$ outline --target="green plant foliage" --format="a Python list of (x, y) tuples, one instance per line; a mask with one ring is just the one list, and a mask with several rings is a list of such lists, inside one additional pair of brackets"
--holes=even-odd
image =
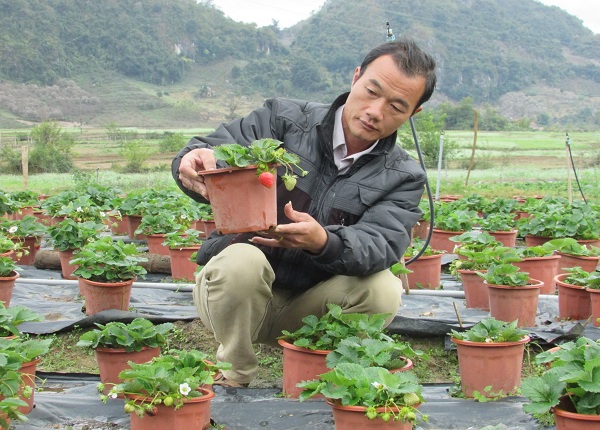
[(78, 265), (78, 268), (72, 273), (76, 276), (98, 282), (117, 282), (130, 280), (146, 274), (146, 270), (138, 264), (148, 260), (144, 257), (140, 257), (135, 244), (126, 244), (121, 240), (114, 240), (108, 236), (104, 236), (95, 241), (89, 242), (74, 254), (71, 264)]
[(535, 361), (546, 368), (541, 376), (531, 376), (522, 381), (521, 393), (531, 401), (523, 405), (523, 411), (532, 414), (545, 414), (550, 412), (552, 408), (558, 405), (562, 398), (567, 397), (579, 414), (600, 415), (600, 346), (597, 342), (585, 337), (581, 337), (575, 341), (568, 342), (560, 345), (559, 349), (554, 349), (538, 354)]
[(15, 305), (6, 308), (3, 302), (0, 302), (0, 337), (5, 337), (13, 335), (18, 337), (21, 333), (18, 328), (19, 325), (25, 322), (36, 322), (43, 321), (43, 317), (39, 314), (23, 306)]
[(7, 277), (14, 276), (15, 273), (21, 270), (21, 269), (11, 257), (4, 256), (0, 256), (0, 277)]
[(57, 123), (53, 122), (45, 122), (33, 128), (31, 132), (31, 136), (34, 145), (29, 155), (29, 173), (46, 173), (53, 172), (57, 173), (68, 172), (72, 169), (73, 165), (72, 156), (72, 148), (75, 144), (74, 138), (59, 127)]
[[(362, 406), (366, 407), (365, 415), (370, 419), (391, 420), (416, 423), (418, 415), (424, 422), (429, 418), (418, 411), (417, 406), (423, 402), (422, 387), (418, 382), (416, 376), (411, 371), (391, 373), (386, 369), (379, 367), (370, 367), (364, 368), (360, 365), (355, 363), (340, 363), (333, 369), (321, 375), (319, 379), (299, 383), (297, 387), (304, 388), (298, 399), (303, 401), (317, 394), (321, 394), (329, 399), (338, 400), (344, 406)], [(375, 410), (379, 407), (386, 407), (385, 412), (379, 413)], [(397, 411), (390, 409), (398, 407)]]
[(193, 350), (172, 350), (167, 354), (156, 357), (150, 362), (139, 364), (131, 362), (130, 368), (122, 371), (118, 376), (125, 381), (112, 387), (108, 396), (102, 395), (101, 399), (105, 403), (109, 397), (115, 397), (119, 394), (140, 396), (143, 398), (136, 401), (132, 399), (127, 399), (124, 408), (126, 413), (135, 413), (142, 418), (146, 414), (152, 414), (154, 405), (161, 404), (177, 409), (183, 406), (184, 400), (204, 395), (201, 391), (202, 385), (213, 384), (213, 375), (220, 370), (228, 369), (232, 366), (228, 363), (219, 362), (214, 365), (207, 361), (207, 355), (199, 351)]
[(334, 350), (343, 339), (353, 336), (360, 338), (370, 338), (391, 341), (390, 337), (383, 332), (386, 320), (391, 314), (376, 314), (370, 315), (355, 313), (343, 314), (340, 306), (335, 304), (327, 304), (328, 312), (319, 318), (311, 314), (303, 319), (304, 325), (293, 333), (283, 330), (280, 338), (297, 346), (314, 350)]
[(161, 244), (168, 247), (171, 249), (178, 249), (186, 247), (190, 247), (199, 246), (203, 241), (203, 237), (199, 236), (203, 233), (201, 231), (194, 229), (189, 229), (182, 232), (178, 231), (171, 232), (166, 234), (165, 241)]
[(166, 323), (155, 325), (149, 320), (142, 318), (136, 318), (128, 324), (116, 321), (110, 322), (104, 325), (98, 323), (94, 324), (99, 328), (86, 332), (81, 335), (77, 346), (86, 347), (93, 349), (98, 347), (115, 348), (122, 348), (129, 352), (136, 351), (140, 351), (145, 347), (155, 348), (165, 345), (169, 337), (167, 337), (174, 326), (172, 323)]
[(565, 268), (564, 271), (569, 274), (562, 281), (568, 284), (584, 287), (592, 289), (600, 289), (600, 271), (589, 272), (585, 271), (580, 267), (574, 267), (572, 268)]
[(492, 317), (482, 320), (467, 330), (461, 331), (452, 330), (449, 334), (452, 337), (461, 340), (476, 342), (494, 343), (503, 342), (516, 342), (522, 340), (528, 333), (528, 331), (517, 327), (517, 321), (509, 322), (500, 321)]
[(326, 356), (326, 365), (330, 368), (335, 368), (341, 363), (355, 363), (365, 367), (381, 367), (392, 370), (401, 368), (407, 364), (406, 358), (418, 357), (424, 359), (428, 359), (428, 357), (423, 351), (415, 350), (406, 342), (400, 342), (377, 339), (363, 338), (352, 336), (341, 341), (337, 347)]
[(476, 273), (480, 276), (489, 284), (496, 285), (501, 285), (518, 287), (527, 285), (529, 280), (529, 273), (520, 271), (518, 267), (511, 264), (506, 263), (504, 264), (491, 264), (485, 273)]
[(184, 147), (187, 142), (185, 136), (181, 133), (164, 132), (164, 137), (159, 143), (159, 153), (176, 152), (180, 150)]
[(104, 225), (93, 221), (77, 222), (70, 218), (66, 218), (59, 223), (51, 225), (48, 229), (54, 249), (62, 251), (77, 249), (81, 248), (87, 243), (99, 237), (100, 233), (106, 230)]
[(553, 239), (544, 243), (542, 247), (551, 251), (556, 251), (565, 254), (575, 256), (582, 256), (586, 257), (593, 256), (600, 256), (600, 248), (593, 246), (589, 248), (579, 243), (573, 238), (562, 238), (560, 239)]

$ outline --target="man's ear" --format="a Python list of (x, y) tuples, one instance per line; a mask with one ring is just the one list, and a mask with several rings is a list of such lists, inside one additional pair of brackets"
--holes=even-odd
[(352, 86), (357, 81), (360, 75), (360, 66), (358, 67), (356, 67), (353, 77), (352, 82)]
[(413, 116), (417, 113), (421, 111), (422, 111), (422, 106), (419, 106), (413, 113), (411, 116)]

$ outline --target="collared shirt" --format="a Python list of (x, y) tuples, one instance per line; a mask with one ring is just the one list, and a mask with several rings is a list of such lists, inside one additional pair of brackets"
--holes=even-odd
[(373, 143), (370, 147), (363, 151), (347, 156), (347, 148), (344, 135), (342, 123), (342, 116), (344, 105), (343, 105), (336, 110), (333, 134), (333, 147), (334, 161), (338, 169), (338, 174), (343, 174), (362, 156), (369, 153), (374, 149), (378, 142), (378, 140)]

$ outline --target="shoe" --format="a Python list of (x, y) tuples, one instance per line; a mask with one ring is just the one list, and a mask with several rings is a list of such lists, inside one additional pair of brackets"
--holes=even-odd
[(244, 388), (249, 386), (249, 383), (240, 383), (233, 380), (228, 379), (219, 371), (213, 378), (213, 385), (217, 385), (226, 388)]

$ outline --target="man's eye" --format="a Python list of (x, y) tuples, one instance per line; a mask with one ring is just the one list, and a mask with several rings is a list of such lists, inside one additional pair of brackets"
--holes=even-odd
[(369, 95), (376, 95), (376, 92), (373, 90), (369, 88), (366, 88), (366, 92), (367, 91)]

